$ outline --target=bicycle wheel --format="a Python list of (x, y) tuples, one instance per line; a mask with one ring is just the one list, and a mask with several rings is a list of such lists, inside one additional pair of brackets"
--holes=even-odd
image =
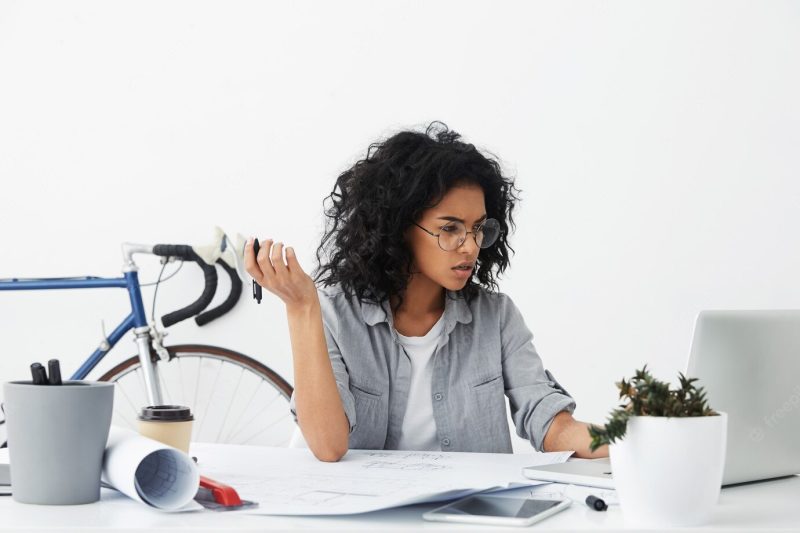
[[(164, 404), (190, 406), (194, 416), (192, 440), (198, 442), (282, 446), (287, 446), (295, 427), (294, 420), (289, 409), (289, 400), (293, 389), (283, 378), (265, 365), (243, 354), (220, 347), (201, 345), (177, 345), (168, 347), (169, 361), (163, 361), (153, 352)], [(147, 404), (143, 374), (138, 356), (132, 356), (99, 377), (100, 381), (116, 382), (112, 424), (136, 429), (137, 415), (140, 409)]]

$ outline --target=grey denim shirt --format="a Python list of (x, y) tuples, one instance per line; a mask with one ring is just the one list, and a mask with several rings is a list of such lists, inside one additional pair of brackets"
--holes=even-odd
[[(563, 410), (573, 413), (576, 405), (572, 397), (543, 366), (532, 342), (533, 335), (527, 327), (519, 310), (507, 295), (482, 289), (469, 304), (459, 292), (448, 291), (445, 298), (444, 327), (433, 357), (432, 386), (431, 394), (437, 435), (442, 451), (487, 452), (512, 452), (504, 395), (509, 398), (512, 418), (519, 436), (530, 441), (536, 450), (542, 450), (544, 439), (554, 416)], [(396, 449), (408, 400), (411, 370), (410, 361), (398, 339), (387, 300), (379, 304), (360, 302), (356, 296), (350, 297), (337, 285), (318, 289), (328, 351), (338, 389), (350, 427), (349, 449)], [(290, 408), (295, 413), (293, 397)]]

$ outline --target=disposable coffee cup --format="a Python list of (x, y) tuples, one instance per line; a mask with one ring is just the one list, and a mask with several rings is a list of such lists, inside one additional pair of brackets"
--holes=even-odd
[(189, 407), (172, 405), (143, 407), (138, 417), (138, 423), (139, 433), (144, 436), (163, 443), (188, 453), (192, 430), (193, 416)]
[(111, 423), (114, 394), (114, 383), (83, 381), (66, 381), (61, 385), (34, 385), (30, 380), (4, 383), (4, 396), (12, 494), (13, 499), (21, 503), (59, 505), (92, 503), (99, 500), (103, 458)]

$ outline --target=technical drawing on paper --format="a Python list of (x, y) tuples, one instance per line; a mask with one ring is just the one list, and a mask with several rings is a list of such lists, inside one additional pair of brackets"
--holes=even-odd
[(435, 451), (351, 450), (338, 462), (329, 463), (318, 461), (308, 449), (265, 448), (240, 446), (234, 448), (197, 444), (197, 449), (202, 458), (199, 465), (205, 475), (234, 486), (242, 498), (259, 502), (260, 507), (246, 512), (269, 515), (326, 515), (358, 513), (424, 501), (439, 501), (456, 498), (492, 487), (506, 487), (513, 481), (529, 485), (538, 483), (524, 478), (521, 473), (523, 467), (565, 461), (572, 452), (521, 455), (442, 452)]
[(419, 452), (391, 453), (381, 452), (367, 452), (363, 454), (365, 457), (375, 459), (365, 462), (361, 467), (371, 469), (407, 470), (405, 471), (433, 471), (453, 468), (451, 466), (436, 462), (445, 460), (445, 455), (435, 453)]
[(258, 476), (228, 476), (228, 481), (234, 483), (239, 493), (246, 497), (251, 497), (257, 494), (259, 499), (270, 504), (287, 504), (313, 506), (335, 506), (339, 504), (339, 500), (352, 502), (352, 498), (373, 498), (390, 496), (395, 493), (412, 490), (415, 484), (413, 479), (400, 479), (367, 477), (306, 475), (301, 474), (290, 477)]

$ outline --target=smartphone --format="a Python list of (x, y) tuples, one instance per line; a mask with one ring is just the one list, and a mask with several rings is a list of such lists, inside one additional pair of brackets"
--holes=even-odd
[(424, 520), (498, 525), (528, 526), (567, 508), (571, 504), (571, 499), (538, 499), (496, 496), (488, 495), (473, 495), (427, 512), (423, 516)]

